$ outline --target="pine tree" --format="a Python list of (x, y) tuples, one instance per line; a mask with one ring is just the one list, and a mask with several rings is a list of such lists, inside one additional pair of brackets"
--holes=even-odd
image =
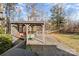
[(64, 17), (65, 18), (64, 14), (64, 10), (62, 4), (56, 4), (51, 10), (52, 15), (51, 16), (51, 22), (53, 26), (54, 24), (54, 28), (57, 30), (61, 30), (63, 28), (65, 21)]

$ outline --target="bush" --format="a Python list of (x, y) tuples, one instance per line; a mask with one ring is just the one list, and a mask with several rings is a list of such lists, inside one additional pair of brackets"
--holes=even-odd
[(0, 34), (4, 34), (5, 32), (4, 28), (1, 26), (0, 27)]
[(12, 39), (11, 41), (12, 37), (12, 36), (8, 34), (0, 34), (0, 54), (1, 54), (6, 51), (12, 47)]

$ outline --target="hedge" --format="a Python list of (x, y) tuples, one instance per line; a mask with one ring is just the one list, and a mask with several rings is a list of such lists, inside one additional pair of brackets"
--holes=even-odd
[(6, 51), (12, 47), (12, 36), (9, 34), (0, 34), (0, 54), (1, 54)]

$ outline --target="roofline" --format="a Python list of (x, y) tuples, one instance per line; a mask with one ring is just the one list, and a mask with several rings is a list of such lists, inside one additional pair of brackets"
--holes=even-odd
[(44, 24), (44, 21), (10, 21), (11, 24), (36, 24), (41, 25), (39, 24)]

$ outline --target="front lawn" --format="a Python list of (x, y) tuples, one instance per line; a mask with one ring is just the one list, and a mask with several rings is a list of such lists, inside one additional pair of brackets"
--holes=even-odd
[(79, 35), (77, 34), (64, 34), (56, 33), (51, 34), (59, 41), (64, 43), (74, 49), (78, 52), (79, 52)]

